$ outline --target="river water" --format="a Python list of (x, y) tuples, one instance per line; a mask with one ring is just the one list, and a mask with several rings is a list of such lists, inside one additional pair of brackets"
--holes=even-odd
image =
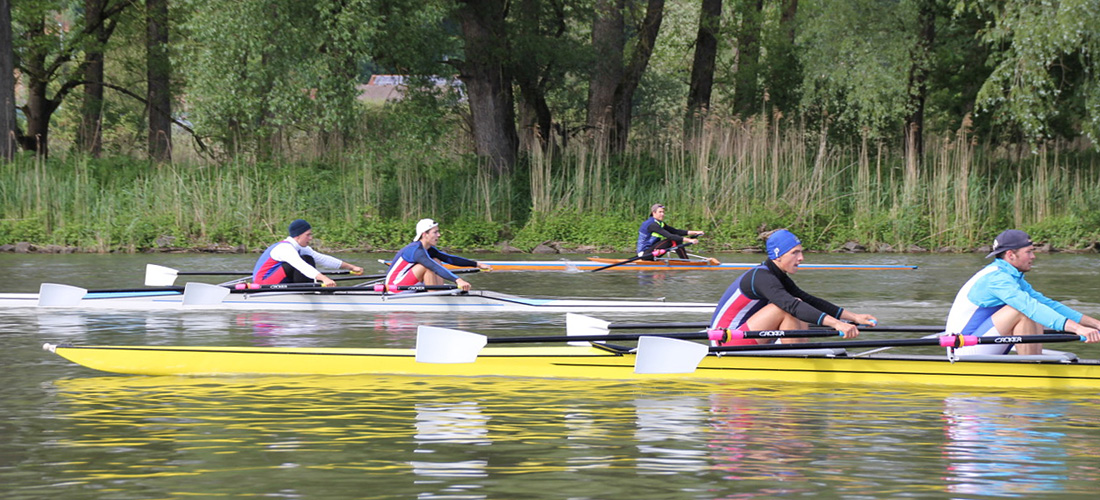
[[(782, 384), (637, 383), (495, 378), (397, 377), (188, 378), (111, 376), (78, 366), (40, 349), (42, 342), (161, 345), (413, 346), (417, 324), (455, 327), (490, 334), (558, 334), (565, 318), (532, 314), (373, 314), (330, 312), (95, 312), (17, 310), (0, 312), (0, 348), (5, 354), (0, 379), (0, 499), (88, 499), (292, 498), (313, 499), (665, 499), (817, 498), (822, 499), (926, 498), (1094, 498), (1100, 475), (1100, 395), (1082, 393)], [(911, 271), (800, 271), (795, 277), (802, 287), (854, 310), (875, 314), (885, 324), (942, 324), (957, 288), (986, 261), (979, 255), (808, 255), (807, 263), (904, 264), (920, 266)], [(533, 272), (481, 273), (468, 278), (476, 287), (530, 296), (631, 297), (715, 302), (737, 273), (720, 271), (650, 273), (608, 271), (599, 273)], [(192, 271), (248, 270), (256, 255), (0, 255), (1, 292), (36, 291), (42, 281), (96, 288), (140, 286), (146, 262)], [(1042, 255), (1028, 279), (1036, 288), (1088, 314), (1100, 317), (1100, 257), (1093, 255)], [(343, 255), (373, 272), (383, 270), (375, 255)], [(1100, 356), (1095, 346), (1061, 346), (1087, 357)], [(653, 316), (645, 321), (704, 321), (709, 318)], [(760, 256), (722, 255), (723, 262), (755, 262)]]

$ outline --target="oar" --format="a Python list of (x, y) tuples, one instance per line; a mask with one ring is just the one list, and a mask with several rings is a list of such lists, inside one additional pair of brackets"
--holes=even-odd
[(407, 291), (420, 292), (434, 290), (453, 290), (458, 287), (455, 285), (423, 285), (425, 284), (411, 285), (387, 286), (388, 285), (379, 284), (374, 286), (374, 291), (379, 292), (388, 292), (393, 293), (401, 291)]
[[(595, 334), (601, 331), (605, 332), (611, 330), (643, 330), (708, 328), (710, 323), (702, 322), (656, 323), (613, 323), (596, 318), (577, 314), (567, 315), (567, 331), (574, 330), (578, 333)], [(945, 329), (941, 326), (916, 326), (894, 325), (890, 326), (880, 325), (874, 327), (861, 325), (859, 330), (871, 332), (916, 333), (942, 333)], [(816, 326), (812, 328), (825, 328)]]
[(829, 337), (842, 335), (839, 331), (826, 329), (741, 331), (728, 329), (716, 329), (688, 332), (633, 333), (619, 334), (610, 334), (608, 328), (611, 324), (606, 321), (577, 313), (566, 313), (566, 336), (536, 337), (507, 337), (490, 339), (489, 343), (570, 341), (570, 345), (582, 345), (588, 341), (613, 341), (636, 340), (643, 336), (656, 336), (685, 339), (708, 340), (724, 343), (734, 339), (794, 338)]
[[(453, 339), (447, 338), (449, 345), (457, 348), (457, 352), (465, 353), (469, 349), (474, 349), (473, 345), (456, 347), (456, 343), (468, 342), (477, 344), (477, 349), (487, 344), (545, 343), (556, 342), (569, 342), (571, 346), (576, 342), (581, 345), (585, 345), (589, 342), (616, 341), (637, 341), (649, 337), (707, 340), (726, 342), (732, 339), (799, 338), (840, 336), (841, 332), (828, 330), (750, 331), (744, 332), (721, 330), (694, 332), (679, 332), (579, 335), (570, 333), (563, 336), (537, 336), (491, 337), (470, 332), (432, 327), (422, 327), (430, 329), (432, 335), (445, 335), (439, 331), (458, 332)], [(444, 353), (444, 361), (426, 361), (449, 363), (451, 358)], [(418, 331), (418, 345), (420, 344), (419, 329)]]
[[(146, 268), (145, 283), (146, 286), (168, 286), (173, 285), (178, 276), (247, 276), (253, 273), (250, 271), (181, 271), (169, 267), (152, 264), (147, 264)], [(335, 270), (324, 273), (327, 275), (334, 275), (349, 274), (350, 270)]]
[[(590, 272), (595, 272), (626, 264), (636, 261), (645, 257), (650, 254), (655, 258), (662, 256), (674, 247), (670, 248), (663, 248), (654, 250), (650, 252), (643, 252), (636, 256), (623, 261), (610, 264), (594, 269)], [(691, 243), (686, 243), (680, 246), (680, 248), (691, 245)]]
[[(1014, 336), (997, 336), (981, 337), (955, 334), (930, 338), (908, 339), (890, 339), (859, 341), (846, 341), (788, 344), (750, 345), (711, 347), (707, 350), (714, 353), (733, 352), (789, 350), (824, 348), (928, 346), (937, 346), (954, 348), (984, 344), (1046, 343), (1084, 341), (1085, 337), (1074, 334), (1057, 334)], [(639, 361), (636, 361), (636, 373), (692, 373), (698, 365), (697, 361), (694, 366), (686, 367), (683, 360), (672, 357), (674, 342), (697, 345), (703, 345), (694, 342), (665, 338), (657, 347), (639, 342), (638, 355)], [(656, 370), (640, 372), (638, 366), (644, 355), (646, 362), (645, 370)], [(674, 368), (687, 371), (668, 371)]]
[(467, 292), (456, 287), (453, 289), (446, 289), (437, 291), (394, 294), (386, 294), (382, 296), (383, 301), (426, 297), (431, 296), (457, 295), (466, 294)]

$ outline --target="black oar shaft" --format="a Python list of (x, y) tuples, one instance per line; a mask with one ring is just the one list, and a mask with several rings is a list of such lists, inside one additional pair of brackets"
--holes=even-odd
[[(765, 350), (783, 350), (833, 348), (862, 348), (916, 346), (943, 346), (943, 341), (939, 337), (935, 338), (907, 339), (891, 339), (856, 341), (819, 342), (811, 343), (777, 344), (732, 346), (712, 347), (710, 352), (735, 352)], [(1007, 344), (1030, 343), (1065, 342), (1080, 341), (1082, 337), (1072, 334), (1049, 334), (1045, 335), (1011, 336), (970, 337), (973, 344)], [(951, 335), (952, 341), (962, 345), (964, 339), (969, 336)]]
[[(651, 255), (655, 258), (665, 254), (676, 247), (671, 247), (669, 248), (662, 248), (643, 253), (637, 256), (618, 262), (606, 265), (592, 270), (591, 272), (595, 272), (622, 265), (633, 262)], [(679, 246), (681, 248), (692, 245), (691, 243), (685, 243)]]
[[(651, 336), (690, 340), (708, 340), (712, 338), (709, 332), (703, 331), (693, 332), (666, 332), (596, 335), (547, 336), (503, 337), (488, 338), (487, 343), (527, 343), (550, 342), (594, 341), (635, 341), (644, 336)], [(792, 330), (786, 331), (776, 330), (774, 331), (748, 331), (742, 333), (741, 338), (752, 339), (831, 337), (839, 335), (837, 331), (817, 330)]]

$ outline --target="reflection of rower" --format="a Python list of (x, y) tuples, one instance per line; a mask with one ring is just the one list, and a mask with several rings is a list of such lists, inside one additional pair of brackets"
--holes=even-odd
[[(1045, 430), (1051, 421), (1062, 421), (1067, 418), (1063, 409), (1047, 400), (1041, 402), (995, 396), (955, 397), (944, 397), (944, 454), (947, 461), (946, 480), (949, 491), (953, 493), (989, 497), (1017, 497), (1026, 498), (1062, 492), (1065, 486), (1067, 463), (1066, 435), (1061, 432)], [(1014, 480), (1005, 480), (1009, 470)]]
[(636, 251), (642, 260), (654, 260), (653, 251), (661, 249), (673, 248), (681, 259), (688, 259), (687, 251), (681, 246), (686, 243), (694, 244), (698, 241), (690, 236), (704, 235), (704, 231), (685, 230), (677, 229), (664, 222), (665, 208), (662, 204), (655, 204), (651, 207), (650, 216), (639, 227)]

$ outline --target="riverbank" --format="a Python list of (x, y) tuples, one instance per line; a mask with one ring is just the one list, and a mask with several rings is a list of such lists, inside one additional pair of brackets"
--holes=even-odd
[(707, 235), (694, 250), (697, 254), (750, 251), (762, 245), (761, 234), (787, 227), (799, 235), (807, 249), (823, 251), (901, 253), (978, 251), (1006, 228), (1024, 229), (1037, 241), (1063, 251), (1095, 251), (1100, 232), (1100, 158), (1092, 151), (1041, 148), (1032, 155), (1008, 156), (999, 148), (976, 145), (965, 136), (930, 139), (923, 163), (908, 162), (901, 149), (877, 145), (822, 145), (815, 139), (752, 129), (727, 130), (737, 147), (639, 150), (613, 159), (576, 145), (551, 159), (530, 156), (514, 172), (491, 172), (471, 158), (384, 148), (339, 153), (322, 159), (159, 165), (123, 158), (24, 158), (0, 165), (0, 245), (28, 242), (43, 251), (112, 253), (157, 251), (254, 252), (286, 236), (288, 222), (301, 217), (313, 223), (318, 247), (330, 251), (394, 251), (410, 242), (416, 220), (429, 216), (442, 224), (442, 246), (462, 252), (499, 251), (503, 241), (522, 252), (538, 252), (544, 242), (558, 242), (556, 252), (585, 252), (585, 246), (612, 253), (632, 254), (637, 229), (654, 201), (667, 206), (667, 222), (679, 228), (705, 231)]
[[(97, 249), (55, 245), (38, 245), (27, 242), (18, 242), (14, 244), (0, 244), (0, 253), (35, 254), (114, 253), (218, 254), (261, 254), (264, 248), (249, 248), (244, 245), (230, 246), (173, 247), (167, 246), (142, 249), (131, 252), (121, 251), (102, 252)], [(570, 255), (632, 253), (633, 249), (608, 246), (579, 245), (547, 240), (530, 251), (524, 251), (505, 242), (489, 247), (458, 249), (443, 249), (450, 252), (508, 254), (552, 255), (557, 254)], [(807, 249), (808, 253), (902, 253), (915, 254), (938, 253), (989, 253), (990, 245), (984, 245), (969, 249), (954, 249), (950, 248), (930, 249), (914, 246), (902, 250), (881, 246), (872, 250), (856, 242), (849, 242), (840, 248), (829, 250), (819, 250)], [(1100, 243), (1094, 242), (1082, 248), (1057, 248), (1047, 243), (1041, 243), (1036, 246), (1037, 253), (1066, 253), (1077, 254), (1100, 253)], [(399, 249), (367, 248), (328, 248), (322, 245), (316, 245), (317, 250), (327, 253), (397, 252)], [(726, 248), (722, 253), (761, 254), (764, 249), (759, 246), (750, 246), (731, 250)]]

